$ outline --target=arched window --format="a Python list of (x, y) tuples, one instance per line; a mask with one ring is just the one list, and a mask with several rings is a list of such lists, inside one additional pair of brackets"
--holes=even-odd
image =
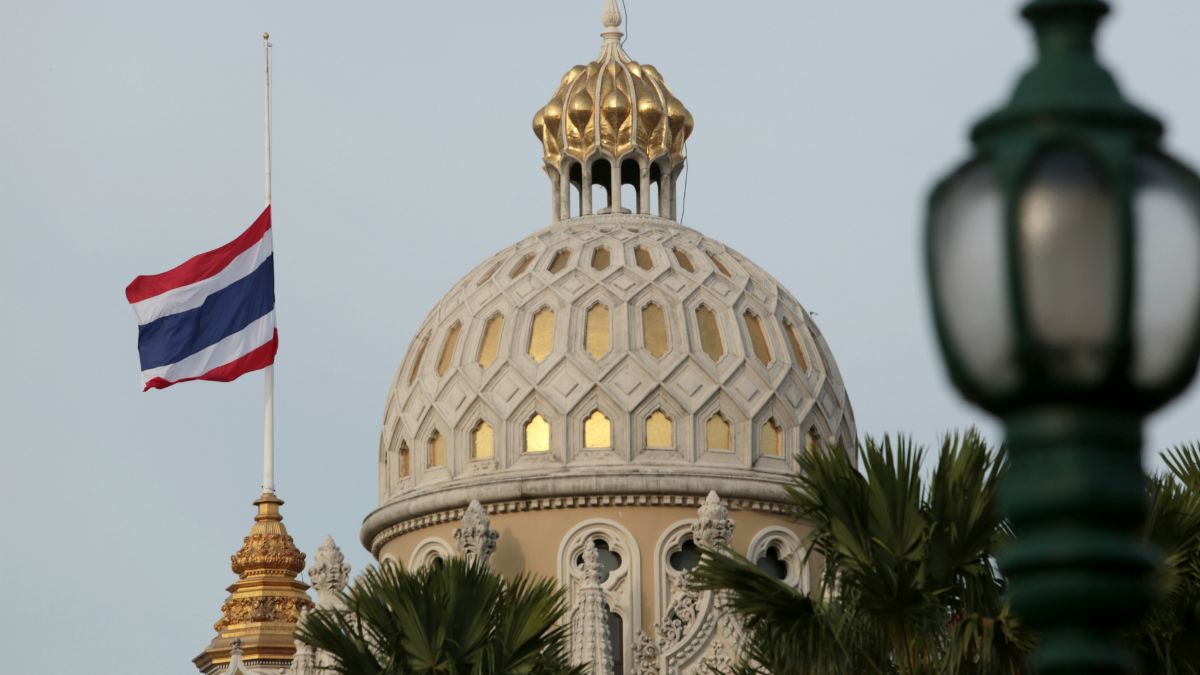
[(498, 354), (504, 321), (503, 314), (495, 313), (488, 321), (485, 327), (479, 353), (479, 365), (484, 368), (489, 367), (494, 361)]
[(600, 410), (594, 410), (584, 423), (584, 447), (588, 449), (607, 449), (612, 447), (612, 432), (610, 420)]
[(777, 545), (771, 545), (754, 561), (757, 567), (776, 579), (781, 580), (787, 579), (789, 570), (787, 561), (783, 560), (779, 549)]
[(610, 312), (607, 306), (597, 302), (586, 312), (585, 343), (585, 348), (592, 358), (598, 360), (611, 350), (611, 327)]
[(747, 310), (743, 315), (749, 335), (753, 352), (757, 359), (765, 366), (769, 366), (773, 358), (761, 321), (753, 312)]
[(620, 187), (622, 208), (634, 213), (641, 213), (640, 205), (641, 169), (636, 159), (627, 159), (621, 163)]
[(611, 192), (612, 169), (608, 159), (598, 159), (591, 165), (591, 193), (592, 213), (600, 213), (612, 207)]
[(446, 453), (446, 443), (445, 438), (439, 431), (435, 430), (429, 439), (428, 448), (428, 466), (431, 468), (443, 467), (445, 465)]
[(556, 253), (547, 269), (547, 271), (553, 274), (559, 273), (565, 269), (571, 257), (571, 253), (569, 249), (561, 249)]
[(461, 322), (456, 322), (449, 330), (446, 336), (438, 361), (436, 370), (439, 376), (444, 375), (450, 366), (453, 358), (461, 328)]
[(406, 442), (402, 442), (399, 450), (400, 468), (400, 477), (404, 478), (409, 476), (411, 472), (411, 460), (409, 448)]
[(539, 414), (535, 413), (531, 419), (525, 424), (525, 453), (546, 453), (550, 451), (550, 426), (547, 420)]
[(492, 429), (486, 421), (480, 420), (474, 428), (472, 432), (472, 459), (491, 459), (494, 455), (494, 434)]
[(660, 193), (661, 169), (657, 163), (651, 165), (649, 173), (649, 192), (650, 214), (666, 217), (667, 213), (662, 207), (660, 200)]
[(578, 216), (582, 215), (582, 203), (581, 199), (582, 181), (582, 169), (580, 163), (572, 162), (568, 171), (570, 190), (568, 212), (569, 216)]
[(608, 268), (611, 263), (611, 253), (607, 247), (599, 246), (594, 249), (591, 264), (593, 268), (598, 271), (602, 271)]
[(706, 426), (706, 442), (708, 450), (728, 451), (732, 450), (731, 435), (731, 428), (727, 419), (719, 412), (717, 412), (707, 419)]
[(724, 354), (724, 349), (718, 322), (715, 313), (705, 305), (700, 305), (696, 310), (697, 323), (701, 346), (706, 355), (714, 362), (719, 360)]
[(650, 303), (643, 307), (642, 314), (643, 341), (646, 349), (655, 359), (660, 358), (669, 350), (669, 343), (665, 315), (661, 307), (655, 303)]
[(691, 570), (699, 563), (701, 555), (698, 548), (691, 537), (689, 535), (682, 544), (679, 550), (671, 554), (669, 558), (669, 563), (672, 568), (678, 572), (686, 572)]
[(548, 307), (543, 307), (533, 318), (528, 349), (528, 353), (535, 362), (540, 363), (548, 357), (553, 350), (553, 338), (555, 318), (555, 312)]
[(657, 410), (646, 419), (646, 447), (654, 449), (665, 449), (674, 447), (673, 434), (673, 424), (670, 418), (661, 410)]
[(814, 425), (805, 433), (805, 448), (806, 452), (813, 452), (820, 448), (821, 444), (821, 437)]
[(764, 456), (777, 457), (783, 457), (783, 435), (781, 427), (778, 425), (774, 418), (768, 418), (763, 424), (761, 430), (760, 443), (761, 453)]

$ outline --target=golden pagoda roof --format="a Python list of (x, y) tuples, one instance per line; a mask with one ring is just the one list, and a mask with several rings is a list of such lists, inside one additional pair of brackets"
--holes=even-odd
[(249, 534), (244, 538), (242, 547), (231, 557), (231, 568), (240, 578), (226, 589), (230, 594), (222, 606), (222, 616), (214, 625), (217, 635), (203, 653), (194, 659), (196, 666), (205, 674), (230, 662), (235, 642), (240, 640), (243, 661), (250, 664), (287, 664), (294, 654), (294, 631), (303, 611), (313, 608), (313, 603), (307, 592), (308, 586), (297, 578), (304, 568), (305, 555), (298, 550), (283, 524), (279, 508), (284, 502), (271, 492), (264, 492), (254, 503), (258, 510)]
[(651, 162), (668, 156), (673, 164), (680, 164), (685, 156), (684, 142), (691, 134), (694, 124), (692, 115), (673, 94), (658, 71), (652, 65), (635, 63), (624, 51), (621, 41), (623, 34), (618, 28), (623, 20), (614, 0), (606, 0), (602, 49), (597, 59), (586, 65), (577, 65), (565, 74), (556, 93), (533, 117), (533, 131), (543, 143), (545, 162), (557, 167), (565, 157), (587, 162), (597, 152), (617, 160), (632, 152), (642, 153)]

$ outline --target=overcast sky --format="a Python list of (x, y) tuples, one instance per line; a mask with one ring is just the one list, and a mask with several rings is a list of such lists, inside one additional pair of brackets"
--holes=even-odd
[[(15, 673), (186, 674), (211, 637), (260, 483), (262, 375), (225, 385), (202, 383), (140, 393), (135, 321), (122, 290), (136, 274), (159, 272), (236, 236), (262, 209), (260, 33), (269, 29), (275, 45), (275, 235), (280, 351), (276, 377), (278, 481), (286, 525), (307, 554), (332, 533), (357, 571), (369, 560), (358, 540), (358, 525), (377, 500), (376, 457), (386, 389), (416, 327), (445, 290), (479, 261), (549, 222), (549, 192), (530, 121), (567, 69), (598, 54), (602, 0), (388, 2), (272, 0), (206, 2), (7, 0), (0, 21), (0, 359), (0, 574), (6, 583), (0, 628), (6, 670)], [(991, 422), (955, 398), (934, 351), (918, 252), (923, 199), (932, 180), (964, 156), (967, 124), (1004, 97), (1032, 49), (1013, 0), (923, 0), (912, 2), (629, 0), (628, 51), (634, 59), (655, 64), (697, 120), (689, 151), (685, 223), (740, 250), (784, 283), (815, 314), (845, 376), (862, 433), (907, 432), (930, 444), (947, 429)], [(1133, 96), (1169, 121), (1169, 146), (1187, 161), (1200, 161), (1199, 5), (1193, 0), (1121, 3), (1103, 35), (1103, 52)], [(1200, 399), (1194, 391), (1148, 425), (1152, 447), (1199, 437)]]

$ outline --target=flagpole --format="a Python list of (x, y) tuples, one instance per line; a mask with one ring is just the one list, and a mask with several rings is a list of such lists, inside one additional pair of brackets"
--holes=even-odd
[[(263, 492), (274, 494), (275, 490), (274, 475), (274, 408), (273, 401), (274, 379), (273, 363), (264, 369), (264, 427)], [(271, 205), (271, 105), (270, 86), (271, 46), (268, 33), (263, 32), (263, 41), (265, 72), (264, 85), (264, 182), (266, 207)]]

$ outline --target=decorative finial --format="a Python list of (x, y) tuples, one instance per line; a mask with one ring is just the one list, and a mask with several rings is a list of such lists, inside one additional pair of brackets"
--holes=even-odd
[(703, 548), (715, 550), (729, 545), (735, 525), (734, 521), (728, 517), (728, 509), (722, 502), (715, 490), (709, 492), (704, 503), (698, 511), (699, 519), (693, 526), (693, 538), (696, 544)]
[(477, 499), (472, 501), (464, 512), (461, 526), (454, 530), (458, 553), (465, 559), (487, 564), (491, 555), (495, 550), (499, 536), (498, 532), (490, 527), (490, 523), (486, 510)]
[(270, 37), (268, 32), (264, 32), (262, 35), (264, 41), (269, 40)]
[(314, 557), (315, 563), (308, 571), (312, 587), (316, 590), (318, 597), (317, 606), (322, 609), (335, 608), (345, 608), (340, 596), (349, 581), (350, 566), (345, 563), (344, 555), (331, 536), (327, 536)]
[(606, 28), (613, 29), (619, 27), (622, 21), (622, 16), (618, 7), (616, 0), (606, 0), (606, 3), (603, 15), (603, 24)]

